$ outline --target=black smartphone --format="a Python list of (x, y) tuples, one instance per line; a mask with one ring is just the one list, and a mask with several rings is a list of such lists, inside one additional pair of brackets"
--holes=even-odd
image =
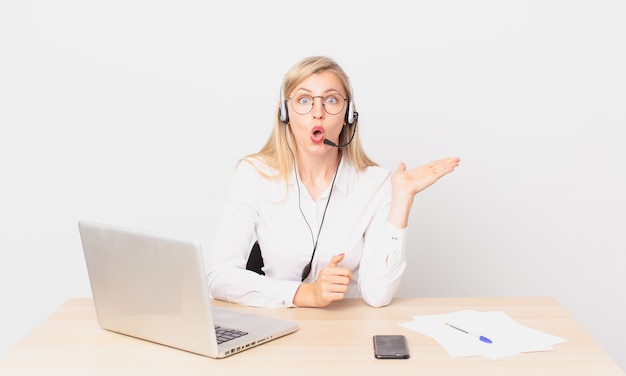
[(409, 359), (409, 353), (407, 341), (405, 335), (374, 335), (373, 338), (374, 354), (377, 359)]

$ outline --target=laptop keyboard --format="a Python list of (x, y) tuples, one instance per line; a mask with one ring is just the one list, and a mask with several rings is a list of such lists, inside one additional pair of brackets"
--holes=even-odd
[(249, 333), (246, 332), (234, 329), (226, 328), (218, 326), (215, 326), (216, 337), (217, 339), (218, 344), (237, 338), (238, 338)]

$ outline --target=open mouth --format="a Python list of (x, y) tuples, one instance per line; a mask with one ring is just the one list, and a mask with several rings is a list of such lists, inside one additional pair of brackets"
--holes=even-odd
[(325, 138), (325, 134), (322, 128), (321, 127), (317, 127), (315, 128), (314, 128), (311, 134), (311, 140), (315, 143), (319, 143), (323, 142)]

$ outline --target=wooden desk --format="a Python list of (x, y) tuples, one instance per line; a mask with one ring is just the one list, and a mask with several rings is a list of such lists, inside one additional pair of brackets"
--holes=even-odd
[[(386, 308), (370, 308), (357, 298), (334, 303), (325, 309), (296, 308), (284, 309), (264, 309), (232, 305), (221, 301), (215, 304), (234, 309), (259, 313), (297, 321), (301, 329), (297, 332), (224, 359), (217, 360), (103, 330), (97, 323), (92, 299), (69, 299), (41, 325), (0, 360), (0, 375), (216, 375), (218, 370), (228, 371), (229, 375), (405, 375), (568, 375), (625, 375), (616, 364), (565, 310), (553, 298), (397, 298)], [(556, 345), (554, 351), (525, 353), (497, 360), (475, 357), (452, 358), (434, 339), (397, 325), (411, 320), (414, 315), (447, 313), (463, 309), (475, 309), (481, 311), (502, 310), (522, 324), (567, 339), (565, 343)], [(411, 358), (407, 360), (378, 360), (373, 357), (372, 338), (373, 334), (396, 334), (406, 334), (410, 348)]]

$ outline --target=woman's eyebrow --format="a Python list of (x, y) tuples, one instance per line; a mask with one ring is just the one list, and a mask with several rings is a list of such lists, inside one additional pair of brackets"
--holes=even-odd
[[(321, 94), (325, 94), (336, 93), (341, 95), (344, 96), (338, 89), (333, 88), (329, 88), (322, 92), (324, 93)], [(295, 94), (301, 91), (303, 91), (307, 93), (312, 94), (313, 92), (312, 90), (304, 87), (300, 87), (293, 92)]]

